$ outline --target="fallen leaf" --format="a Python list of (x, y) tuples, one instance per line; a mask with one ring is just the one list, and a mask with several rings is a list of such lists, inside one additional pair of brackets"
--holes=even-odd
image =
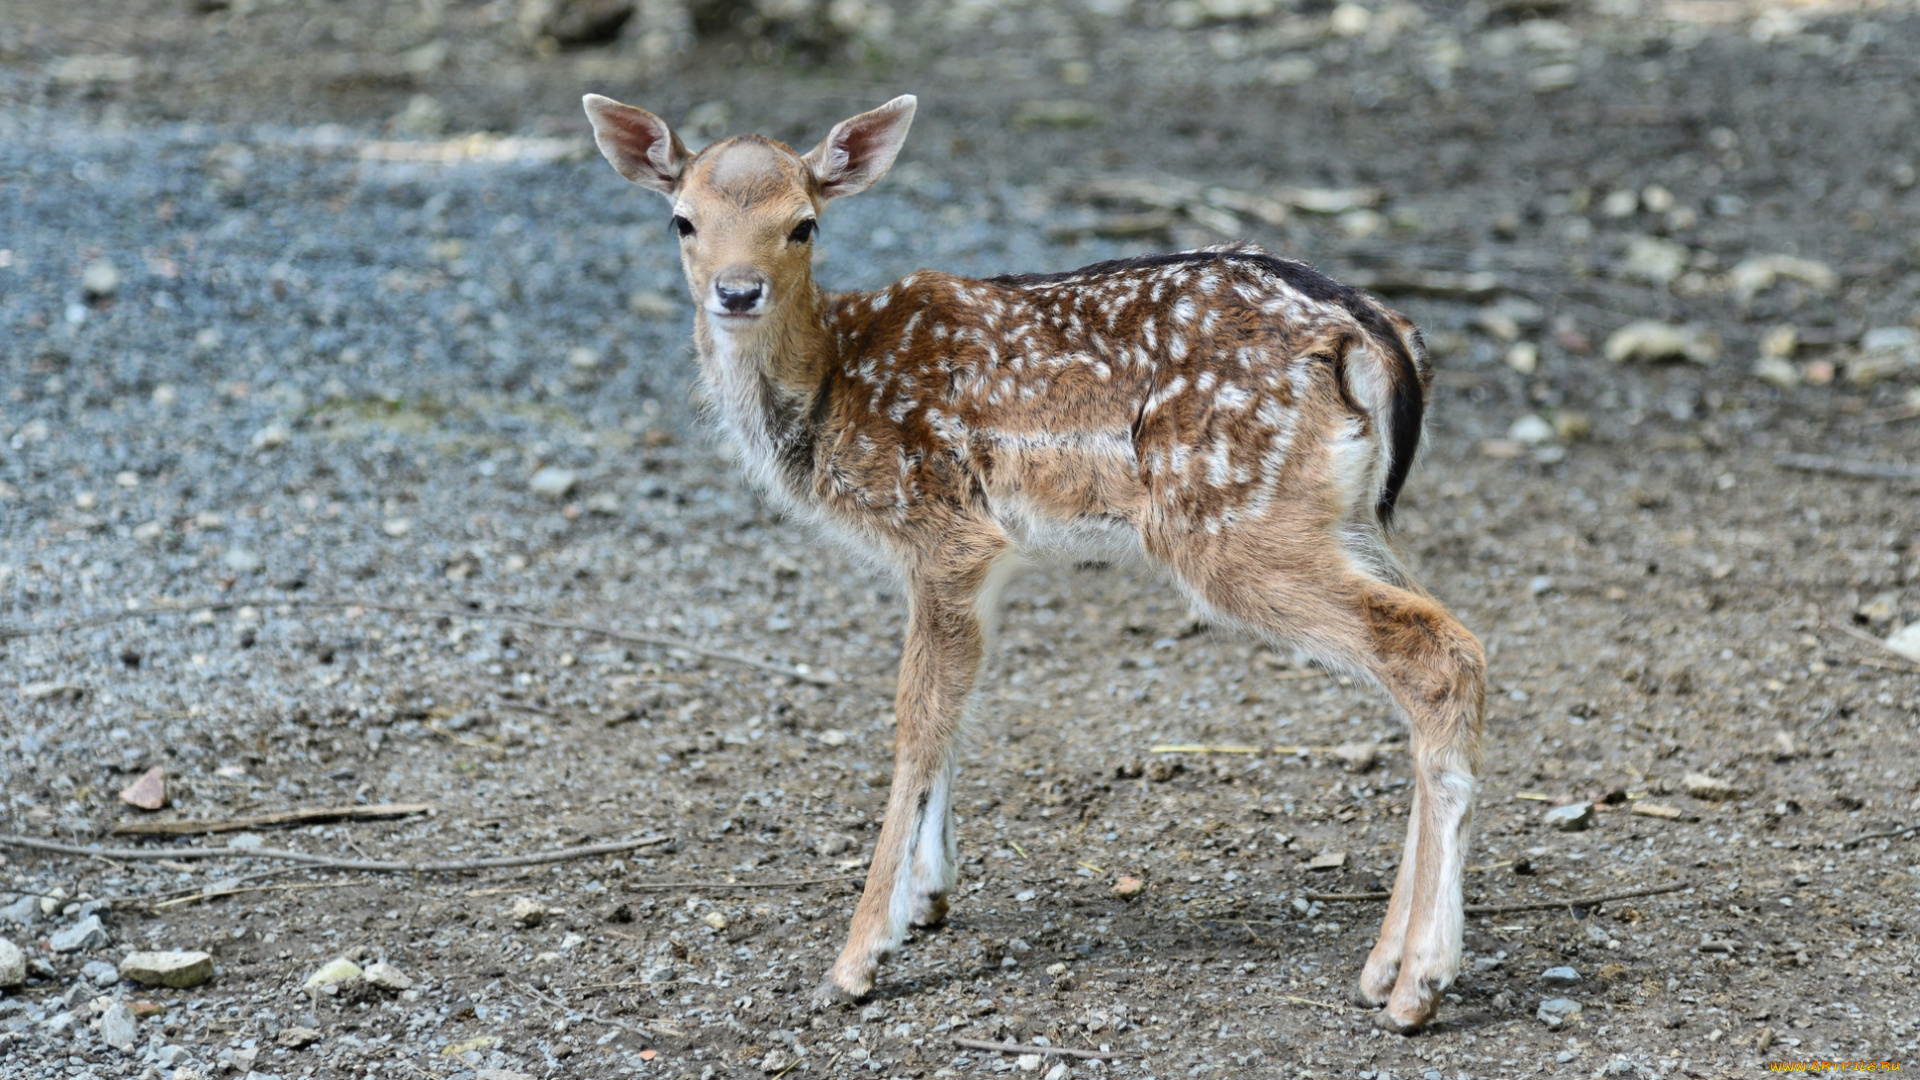
[(1682, 783), (1690, 796), (1707, 801), (1719, 801), (1732, 798), (1741, 793), (1739, 789), (1727, 781), (1701, 773), (1688, 773), (1683, 778)]
[(441, 1050), (441, 1055), (450, 1058), (457, 1058), (466, 1052), (489, 1049), (498, 1045), (501, 1041), (497, 1036), (483, 1035), (450, 1044)]
[(122, 801), (137, 808), (152, 811), (162, 809), (167, 803), (165, 772), (163, 766), (154, 766), (141, 775), (137, 780), (118, 794)]

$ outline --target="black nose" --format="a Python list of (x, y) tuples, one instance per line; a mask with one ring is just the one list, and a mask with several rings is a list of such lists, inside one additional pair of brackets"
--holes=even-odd
[(744, 312), (753, 308), (760, 300), (764, 289), (758, 284), (736, 288), (721, 284), (716, 284), (716, 292), (723, 307), (730, 312)]

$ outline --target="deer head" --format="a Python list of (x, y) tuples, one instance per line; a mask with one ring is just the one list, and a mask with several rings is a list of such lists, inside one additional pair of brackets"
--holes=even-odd
[(819, 213), (829, 200), (863, 191), (884, 176), (902, 145), (915, 110), (916, 98), (905, 94), (876, 109), (839, 122), (817, 146), (802, 156), (783, 143), (753, 135), (724, 139), (693, 155), (657, 115), (589, 93), (583, 101), (602, 155), (627, 179), (666, 195), (673, 204), (672, 225), (679, 237), (683, 268), (703, 326), (730, 334), (753, 333), (780, 311), (814, 304), (811, 257)]

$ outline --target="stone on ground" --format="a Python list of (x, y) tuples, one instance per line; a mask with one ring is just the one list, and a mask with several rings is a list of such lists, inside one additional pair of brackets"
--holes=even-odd
[(119, 964), (119, 974), (138, 983), (176, 988), (188, 988), (208, 981), (215, 972), (210, 954), (202, 951), (170, 950), (130, 953)]
[(138, 1023), (131, 1010), (123, 1002), (113, 1002), (102, 1015), (99, 1032), (103, 1042), (124, 1052), (132, 1049), (138, 1038)]
[(68, 953), (98, 948), (108, 943), (108, 934), (98, 915), (88, 915), (69, 928), (55, 933), (49, 937), (49, 945), (55, 952)]
[(25, 956), (21, 949), (11, 941), (0, 937), (0, 987), (12, 987), (21, 985), (25, 982), (26, 974)]

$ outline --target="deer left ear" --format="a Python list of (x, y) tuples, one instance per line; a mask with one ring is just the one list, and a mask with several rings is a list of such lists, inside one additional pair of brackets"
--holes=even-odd
[(904, 142), (916, 108), (916, 97), (903, 94), (881, 107), (837, 123), (822, 142), (804, 156), (803, 160), (819, 184), (822, 200), (859, 193), (877, 182), (889, 169)]

